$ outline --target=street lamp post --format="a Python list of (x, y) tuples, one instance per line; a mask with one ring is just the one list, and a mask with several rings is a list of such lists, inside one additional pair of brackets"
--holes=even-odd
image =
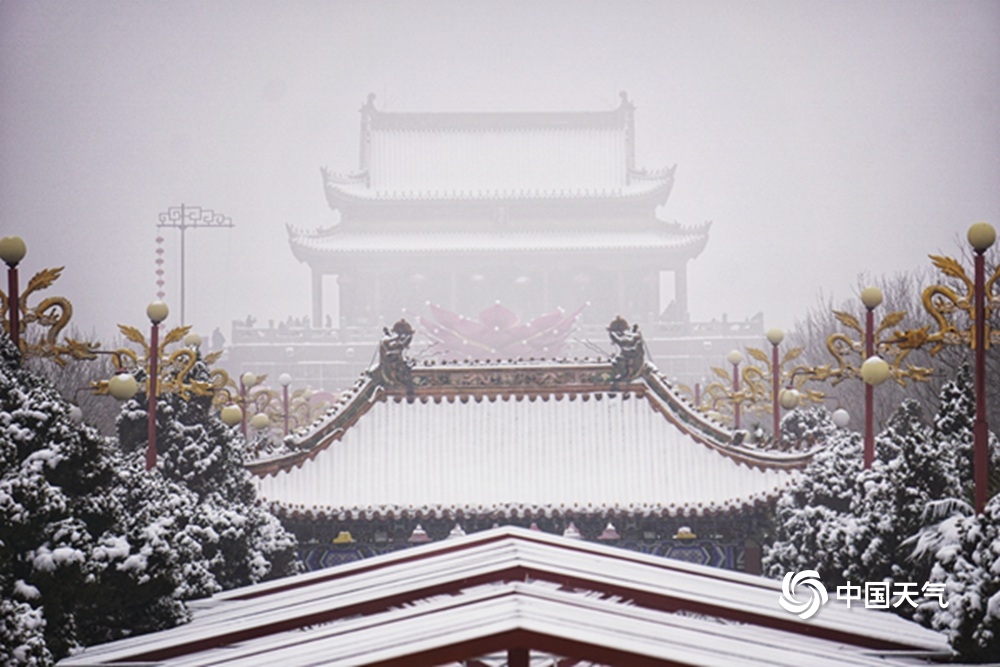
[(740, 390), (739, 365), (743, 359), (743, 355), (737, 350), (732, 350), (727, 356), (727, 360), (733, 367), (732, 393), (733, 397), (734, 423), (734, 429), (739, 430), (741, 426), (741, 417)]
[(292, 381), (291, 375), (287, 373), (282, 373), (279, 377), (279, 382), (283, 389), (283, 412), (284, 436), (287, 436), (289, 432), (289, 420), (290, 416), (289, 411), (289, 386)]
[(240, 402), (242, 410), (241, 419), (241, 432), (245, 442), (247, 439), (247, 390), (257, 382), (257, 376), (253, 373), (248, 371), (243, 373), (240, 377)]
[(780, 425), (779, 395), (780, 393), (780, 379), (779, 356), (778, 346), (782, 342), (784, 335), (783, 330), (776, 328), (772, 328), (766, 332), (766, 337), (772, 346), (772, 376), (771, 380), (772, 386), (773, 436), (775, 443), (780, 445), (781, 440)]
[[(881, 304), (883, 297), (881, 290), (872, 286), (862, 290), (861, 295), (862, 302), (866, 309), (865, 330), (865, 356), (866, 362), (874, 356), (874, 331), (875, 327), (874, 320), (874, 309)], [(874, 460), (874, 435), (873, 408), (874, 384), (866, 381), (865, 386), (865, 414), (864, 437), (864, 468), (870, 468)]]
[(865, 470), (873, 465), (875, 452), (874, 443), (873, 414), (873, 391), (874, 387), (886, 381), (891, 373), (891, 369), (888, 362), (874, 354), (861, 363), (860, 374), (865, 386), (865, 412), (864, 459), (863, 463)]
[(26, 253), (26, 245), (20, 237), (16, 236), (0, 237), (0, 258), (8, 267), (8, 293), (9, 335), (16, 349), (20, 349), (20, 310), (17, 266)]
[(159, 324), (165, 320), (169, 313), (168, 305), (161, 301), (154, 301), (147, 306), (147, 315), (151, 321), (148, 388), (148, 443), (146, 455), (146, 467), (148, 471), (156, 466), (157, 457), (156, 440), (156, 413), (158, 374), (159, 340), (158, 331)]
[(986, 316), (985, 253), (994, 243), (996, 239), (995, 229), (987, 223), (982, 222), (971, 225), (966, 236), (974, 250), (974, 334), (973, 345), (975, 354), (974, 365), (975, 416), (973, 432), (974, 444), (974, 466), (975, 508), (977, 513), (982, 513), (988, 498), (988, 472), (989, 466), (988, 443), (988, 425), (986, 413), (986, 349), (988, 344)]
[(210, 209), (206, 209), (196, 206), (187, 206), (182, 203), (180, 207), (171, 207), (166, 211), (159, 214), (158, 227), (172, 227), (180, 229), (181, 234), (180, 245), (181, 278), (180, 299), (181, 309), (180, 314), (181, 324), (185, 324), (185, 231), (190, 228), (202, 228), (206, 227), (223, 228), (230, 228), (234, 226), (231, 219)]

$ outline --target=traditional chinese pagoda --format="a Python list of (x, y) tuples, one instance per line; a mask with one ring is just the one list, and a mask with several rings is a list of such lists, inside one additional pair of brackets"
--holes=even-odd
[(808, 461), (808, 452), (783, 453), (757, 450), (692, 407), (647, 360), (639, 328), (617, 317), (606, 330), (618, 352), (610, 358), (545, 360), (520, 359), (416, 364), (407, 353), (414, 329), (404, 320), (384, 332), (378, 361), (327, 415), (286, 439), (288, 454), (249, 465), (258, 476), (259, 493), (301, 539), (309, 567), (317, 568), (461, 534), (512, 524), (732, 569), (755, 570), (759, 555), (754, 546), (770, 503)]
[[(667, 372), (692, 386), (733, 347), (763, 334), (761, 321), (691, 323), (688, 305), (688, 264), (706, 248), (710, 222), (688, 227), (659, 217), (674, 185), (675, 167), (647, 169), (636, 164), (635, 107), (624, 92), (617, 107), (606, 111), (470, 113), (390, 112), (377, 108), (373, 94), (360, 109), (360, 149), (357, 169), (344, 174), (322, 169), (324, 193), (337, 222), (321, 229), (287, 228), (291, 251), (311, 272), (311, 313), (306, 317), (267, 327), (235, 321), (229, 359), (239, 369), (276, 375), (285, 372), (332, 391), (349, 384), (373, 357), (372, 334), (403, 316), (419, 328), (431, 309), (447, 318), (473, 317), (498, 304), (525, 323), (572, 312), (575, 342), (602, 338), (604, 325), (618, 313), (626, 313), (645, 328), (649, 351)], [(674, 287), (661, 297), (661, 276)], [(587, 344), (579, 343), (570, 353), (583, 355)], [(338, 317), (325, 305), (338, 302)]]
[(654, 209), (666, 203), (674, 182), (674, 168), (647, 170), (636, 167), (634, 106), (622, 92), (620, 105), (612, 111), (560, 113), (390, 113), (377, 109), (372, 94), (361, 110), (360, 162), (357, 171), (344, 175), (323, 170), (325, 191), (330, 208), (340, 213), (340, 224), (327, 229), (305, 231), (289, 227), (291, 249), (312, 271), (312, 321), (323, 322), (323, 276), (339, 275), (341, 326), (368, 324), (433, 301), (457, 312), (476, 313), (498, 299), (523, 315), (547, 312), (559, 305), (568, 309), (589, 301), (591, 314), (603, 323), (619, 312), (640, 313), (645, 321), (660, 316), (659, 271), (674, 272), (675, 291), (669, 319), (687, 319), (686, 264), (703, 250), (708, 238), (708, 225), (690, 228), (658, 219)]

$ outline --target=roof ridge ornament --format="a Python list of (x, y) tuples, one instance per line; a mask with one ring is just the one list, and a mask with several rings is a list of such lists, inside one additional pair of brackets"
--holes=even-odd
[(415, 363), (406, 353), (413, 339), (414, 329), (405, 319), (400, 319), (390, 329), (383, 327), (383, 336), (379, 345), (379, 363), (371, 372), (373, 379), (385, 388), (401, 385), (406, 387), (408, 395), (413, 393), (413, 367)]
[(612, 359), (612, 383), (620, 381), (629, 382), (641, 374), (645, 366), (645, 348), (644, 341), (637, 324), (630, 325), (622, 316), (618, 315), (609, 325), (607, 329), (611, 342), (618, 347), (618, 352)]

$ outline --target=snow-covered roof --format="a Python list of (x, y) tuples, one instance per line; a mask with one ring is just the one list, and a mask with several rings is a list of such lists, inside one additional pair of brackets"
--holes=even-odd
[(522, 516), (598, 514), (673, 516), (715, 514), (766, 504), (793, 480), (810, 455), (766, 452), (732, 443), (732, 433), (692, 408), (651, 365), (632, 381), (615, 380), (611, 361), (571, 361), (566, 360), (433, 364), (414, 368), (410, 387), (387, 385), (373, 371), (327, 414), (286, 441), (297, 453), (251, 464), (261, 496), (282, 512), (316, 518), (358, 518), (484, 514)]
[(638, 251), (646, 253), (664, 263), (698, 256), (707, 243), (710, 224), (687, 226), (658, 221), (645, 230), (509, 231), (498, 230), (429, 232), (409, 230), (373, 232), (353, 230), (338, 226), (315, 232), (288, 227), (290, 245), (297, 258), (303, 261), (315, 256), (399, 253), (525, 253), (619, 251)]
[(896, 616), (831, 600), (806, 621), (780, 607), (781, 583), (750, 575), (695, 565), (513, 527), (504, 527), (223, 593), (193, 604), (193, 621), (177, 628), (87, 648), (59, 663), (64, 667), (154, 663), (170, 667), (277, 665), (438, 665), (516, 649), (608, 664), (650, 665), (749, 666), (901, 665), (950, 655), (945, 637)]
[(663, 204), (675, 178), (673, 168), (653, 172), (635, 169), (634, 107), (623, 93), (620, 105), (614, 110), (597, 112), (527, 113), (407, 113), (387, 112), (376, 109), (373, 95), (362, 108), (360, 165), (358, 172), (341, 176), (324, 171), (328, 197), (335, 206), (338, 200), (467, 200), (490, 199), (528, 200), (578, 198), (589, 199), (615, 199), (657, 194)]

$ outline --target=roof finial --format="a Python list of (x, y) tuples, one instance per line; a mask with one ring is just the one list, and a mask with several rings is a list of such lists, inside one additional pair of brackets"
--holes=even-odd
[(612, 382), (623, 380), (627, 382), (637, 377), (642, 372), (645, 361), (645, 350), (643, 338), (636, 323), (629, 327), (629, 323), (622, 317), (618, 315), (607, 328), (611, 342), (618, 347), (618, 352), (612, 360), (613, 377)]
[(401, 319), (393, 325), (391, 331), (383, 326), (383, 336), (379, 348), (379, 364), (372, 372), (373, 377), (384, 386), (389, 386), (401, 384), (407, 388), (408, 393), (412, 393), (412, 368), (414, 364), (413, 360), (407, 358), (406, 354), (415, 332), (412, 327), (405, 319)]

